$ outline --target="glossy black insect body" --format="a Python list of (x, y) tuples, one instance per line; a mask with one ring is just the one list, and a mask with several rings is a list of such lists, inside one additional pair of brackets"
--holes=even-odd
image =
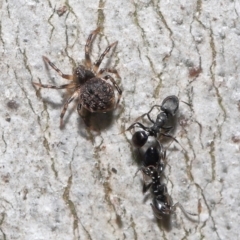
[(148, 166), (150, 167), (143, 168), (142, 171), (152, 179), (152, 182), (150, 183), (151, 189), (150, 189), (152, 193), (153, 197), (152, 203), (151, 205), (155, 215), (157, 218), (161, 218), (162, 215), (168, 215), (172, 213), (172, 203), (171, 198), (168, 193), (167, 186), (163, 183), (161, 181), (161, 173), (158, 169), (153, 166)]
[(162, 171), (159, 171), (156, 167), (152, 166), (150, 166), (142, 169), (143, 173), (151, 177), (152, 181), (150, 185), (151, 186), (151, 190), (153, 197), (151, 205), (153, 211), (156, 218), (160, 219), (164, 216), (173, 214), (178, 206), (183, 212), (186, 216), (191, 215), (195, 215), (197, 214), (188, 213), (179, 202), (178, 202), (174, 204), (173, 203), (172, 199), (168, 192), (168, 190), (166, 184), (162, 183), (161, 180)]
[[(168, 192), (167, 185), (163, 181), (163, 174), (166, 162), (166, 152), (158, 138), (161, 135), (172, 138), (174, 141), (178, 142), (175, 138), (167, 133), (173, 128), (173, 118), (177, 112), (179, 105), (179, 101), (176, 96), (172, 95), (167, 97), (163, 100), (162, 105), (154, 105), (150, 110), (150, 111), (142, 115), (140, 118), (146, 116), (152, 124), (150, 127), (147, 127), (141, 123), (137, 121), (130, 126), (127, 130), (130, 130), (136, 127), (141, 128), (133, 134), (132, 139), (133, 145), (138, 148), (139, 152), (143, 154), (142, 163), (142, 167), (138, 170), (141, 170), (143, 174), (144, 179), (143, 192), (145, 192), (150, 189), (152, 196), (152, 201), (151, 206), (154, 214), (156, 218), (160, 219), (165, 216), (169, 216), (175, 212), (177, 207), (181, 209), (186, 216), (193, 215), (197, 214), (188, 213), (179, 202), (173, 204), (172, 198)], [(160, 109), (155, 121), (151, 118), (150, 114), (154, 108)]]
[(156, 168), (159, 172), (163, 172), (164, 168), (164, 161), (166, 157), (166, 152), (163, 148), (163, 147), (158, 140), (157, 143), (159, 144), (154, 144), (148, 147), (144, 154), (143, 159), (143, 168), (146, 167), (152, 166)]
[[(150, 111), (142, 115), (140, 118), (147, 116), (149, 120), (153, 125), (151, 127), (147, 127), (142, 124), (143, 123), (137, 122), (133, 123), (127, 130), (131, 130), (132, 128), (137, 127), (141, 128), (143, 130), (137, 131), (135, 132), (132, 137), (132, 141), (134, 146), (139, 148), (143, 146), (147, 141), (149, 136), (153, 136), (153, 137), (157, 138), (159, 134), (164, 135), (162, 136), (170, 137), (177, 141), (177, 140), (170, 135), (167, 134), (162, 132), (163, 129), (166, 132), (170, 131), (173, 127), (174, 126), (167, 126), (167, 125), (169, 121), (176, 113), (178, 109), (179, 105), (179, 101), (177, 97), (173, 95), (167, 97), (163, 100), (162, 105), (154, 105), (150, 110)], [(155, 121), (151, 119), (150, 114), (155, 107), (160, 108), (161, 112), (157, 115), (157, 117)]]

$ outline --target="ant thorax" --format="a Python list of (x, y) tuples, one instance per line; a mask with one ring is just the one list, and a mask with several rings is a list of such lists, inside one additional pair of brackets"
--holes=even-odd
[(149, 136), (147, 140), (143, 146), (139, 149), (140, 152), (144, 153), (149, 149), (147, 148), (153, 147), (158, 149), (158, 151), (161, 151), (158, 141), (154, 136)]

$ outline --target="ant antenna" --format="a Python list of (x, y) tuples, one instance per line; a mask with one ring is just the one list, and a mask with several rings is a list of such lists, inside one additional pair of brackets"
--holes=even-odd
[(177, 142), (182, 148), (184, 151), (184, 152), (188, 152), (186, 150), (180, 143), (176, 138), (168, 134), (160, 133), (160, 135), (163, 135), (165, 137), (171, 138), (172, 140), (169, 146), (171, 145), (173, 141)]
[(192, 104), (188, 103), (184, 101), (180, 101), (182, 102), (190, 107), (192, 107)]

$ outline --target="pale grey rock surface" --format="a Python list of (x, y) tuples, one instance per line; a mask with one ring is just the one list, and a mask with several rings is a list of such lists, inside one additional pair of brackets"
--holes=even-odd
[[(240, 84), (239, 80), (240, 52), (240, 1), (121, 1), (92, 1), (40, 1), (21, 1), (0, 1), (1, 11), (0, 38), (1, 68), (0, 93), (1, 109), (0, 128), (1, 134), (0, 183), (0, 239), (29, 239), (33, 240), (48, 239), (140, 239), (237, 239), (239, 235), (240, 209), (240, 166), (239, 162), (240, 142)], [(179, 209), (169, 222), (170, 228), (166, 227), (166, 222), (156, 221), (150, 207), (150, 199), (146, 199), (142, 192), (141, 173), (134, 177), (138, 167), (130, 141), (131, 133), (119, 134), (139, 116), (149, 110), (153, 104), (160, 104), (165, 96), (176, 94), (183, 101), (191, 103), (191, 107), (181, 102), (179, 112), (178, 124), (175, 135), (187, 153), (177, 144), (173, 143), (169, 148), (167, 158), (168, 164), (165, 171), (167, 184), (174, 201), (182, 203), (187, 210), (199, 214), (199, 222), (189, 221)], [(73, 66), (84, 59), (84, 46), (88, 35), (98, 25), (102, 25), (102, 31), (93, 44), (92, 59), (96, 59), (109, 43), (119, 40), (115, 53), (107, 55), (104, 64), (111, 58), (111, 65), (117, 69), (122, 78), (119, 85), (123, 88), (123, 95), (120, 107), (111, 114), (101, 115), (95, 127), (99, 131), (91, 131), (87, 129), (76, 111), (75, 105), (71, 104), (64, 119), (65, 129), (59, 129), (59, 116), (64, 102), (69, 95), (63, 90), (42, 89), (38, 91), (32, 86), (32, 81), (59, 85), (67, 82), (50, 69), (46, 69), (41, 55), (49, 57), (64, 73), (71, 73)], [(66, 11), (62, 16), (58, 15), (57, 10), (66, 5)]]

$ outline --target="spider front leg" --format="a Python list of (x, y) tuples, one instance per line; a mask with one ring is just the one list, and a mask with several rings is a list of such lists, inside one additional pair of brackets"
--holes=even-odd
[(108, 46), (105, 50), (100, 56), (98, 60), (94, 63), (93, 70), (96, 74), (97, 72), (99, 67), (106, 54), (110, 51), (110, 49), (118, 43), (118, 41), (117, 41), (113, 43)]
[(101, 70), (97, 73), (97, 77), (101, 77), (101, 76), (104, 72), (111, 73), (115, 74), (117, 78), (121, 79), (119, 78), (121, 78), (116, 69), (110, 68), (104, 68), (100, 69)]
[(58, 89), (66, 89), (66, 88), (68, 89), (75, 88), (75, 84), (71, 83), (72, 84), (66, 84), (58, 86), (46, 84), (36, 83), (38, 82), (31, 82), (36, 86), (37, 86), (41, 88), (45, 88)]
[(122, 95), (122, 91), (119, 87), (115, 80), (114, 79), (114, 78), (109, 75), (106, 76), (102, 78), (105, 80), (108, 80), (109, 79), (112, 83), (118, 92), (118, 98), (116, 106), (117, 106), (120, 100)]
[(80, 91), (75, 91), (71, 97), (65, 102), (64, 106), (60, 115), (60, 127), (64, 126), (63, 125), (63, 118), (68, 107), (69, 103), (71, 103), (77, 96), (78, 98), (79, 92)]
[(89, 36), (86, 43), (85, 48), (85, 61), (87, 62), (85, 62), (88, 69), (91, 69), (92, 65), (91, 59), (90, 56), (90, 51), (91, 45), (94, 39), (94, 36), (100, 31), (100, 27), (99, 26), (96, 30), (92, 31), (92, 32)]
[(73, 76), (71, 75), (63, 74), (60, 70), (60, 69), (55, 66), (47, 57), (43, 56), (43, 60), (51, 66), (62, 78), (69, 80), (73, 80)]

